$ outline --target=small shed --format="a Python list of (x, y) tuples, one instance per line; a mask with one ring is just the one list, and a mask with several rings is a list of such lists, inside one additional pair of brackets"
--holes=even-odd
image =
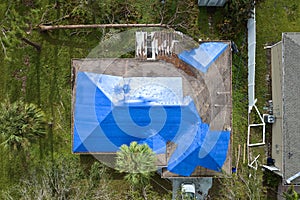
[(228, 1), (226, 0), (198, 0), (198, 5), (201, 6), (224, 6), (224, 4)]

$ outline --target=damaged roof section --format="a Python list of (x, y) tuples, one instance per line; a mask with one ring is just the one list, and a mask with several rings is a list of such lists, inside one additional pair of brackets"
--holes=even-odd
[(162, 56), (169, 56), (173, 54), (178, 54), (184, 50), (189, 49), (195, 47), (195, 43), (189, 42), (191, 39), (184, 35), (180, 32), (176, 31), (153, 31), (151, 32), (137, 31), (135, 35), (136, 39), (136, 51), (135, 51), (137, 59), (148, 60), (156, 60)]

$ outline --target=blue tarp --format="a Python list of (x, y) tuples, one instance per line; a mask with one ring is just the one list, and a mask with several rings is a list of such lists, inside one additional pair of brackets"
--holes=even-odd
[(206, 73), (208, 69), (215, 60), (224, 52), (228, 45), (228, 44), (221, 42), (208, 42), (204, 43), (201, 43), (198, 48), (193, 49), (189, 51), (184, 51), (178, 55), (179, 58), (188, 64), (199, 70), (204, 73)]
[(183, 176), (189, 176), (198, 165), (214, 170), (219, 172), (225, 160), (230, 137), (230, 132), (224, 131), (209, 131), (209, 125), (202, 122), (191, 98), (182, 96), (182, 87), (181, 78), (177, 77), (159, 77), (155, 78), (145, 77), (139, 77), (125, 78), (114, 76), (84, 72), (77, 72), (76, 95), (74, 117), (73, 153), (97, 153), (114, 152), (118, 151), (121, 145), (125, 144), (129, 145), (133, 141), (140, 143), (146, 143), (158, 154), (166, 153), (166, 143), (169, 141), (176, 143), (176, 148), (168, 162), (168, 170)]

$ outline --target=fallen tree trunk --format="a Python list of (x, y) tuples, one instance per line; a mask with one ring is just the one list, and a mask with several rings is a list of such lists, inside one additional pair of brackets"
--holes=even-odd
[(166, 28), (170, 26), (166, 24), (80, 24), (78, 25), (39, 25), (40, 30), (43, 31), (59, 29), (72, 29), (89, 28), (118, 28), (137, 27), (164, 27)]

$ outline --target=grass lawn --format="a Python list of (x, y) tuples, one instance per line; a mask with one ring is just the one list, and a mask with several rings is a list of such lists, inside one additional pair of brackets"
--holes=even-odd
[[(47, 113), (48, 119), (53, 125), (50, 129), (43, 148), (37, 144), (32, 150), (32, 157), (36, 158), (35, 162), (39, 162), (39, 152), (43, 152), (43, 159), (54, 153), (54, 157), (70, 154), (71, 89), (71, 73), (70, 59), (75, 58), (84, 58), (93, 47), (98, 44), (99, 40), (102, 36), (102, 30), (84, 31), (73, 30), (75, 31), (62, 30), (45, 33), (35, 32), (30, 39), (42, 45), (42, 52), (37, 52), (33, 47), (22, 44), (11, 54), (13, 59), (9, 62), (4, 59), (4, 54), (0, 53), (1, 62), (0, 84), (0, 101), (8, 97), (13, 101), (17, 99), (22, 99), (27, 102), (32, 102), (37, 104)], [(256, 76), (256, 96), (259, 110), (263, 111), (264, 104), (269, 98), (266, 76), (268, 72), (266, 51), (263, 47), (267, 44), (272, 44), (280, 41), (282, 32), (300, 32), (300, 0), (260, 0), (256, 7), (257, 35)], [(247, 36), (246, 31), (235, 36), (235, 42), (240, 50), (238, 54), (233, 55), (232, 77), (233, 101), (233, 166), (236, 162), (238, 145), (242, 145), (246, 142), (247, 128), (247, 111), (248, 107), (247, 96)], [(219, 181), (227, 186), (220, 189), (229, 194), (232, 192), (235, 199), (244, 199), (245, 196), (253, 194), (253, 198), (258, 196), (263, 197), (262, 180), (262, 170), (255, 172), (247, 167), (240, 158), (239, 169), (239, 175), (234, 175), (227, 180)], [(196, 35), (191, 33), (195, 39), (210, 40), (216, 40), (221, 39), (217, 27), (223, 17), (224, 8), (202, 8), (199, 11)], [(18, 181), (9, 176), (8, 170), (16, 170), (16, 174), (22, 173), (22, 169), (12, 168), (5, 151), (0, 147), (1, 153), (0, 157), (2, 170), (0, 176), (4, 178), (0, 179), (0, 190), (5, 189)], [(265, 163), (267, 145), (262, 148), (258, 148), (254, 151), (261, 154), (260, 163)], [(127, 188), (123, 181), (116, 179), (112, 185), (121, 191)], [(164, 194), (164, 189), (153, 183), (154, 189)], [(218, 188), (214, 194), (222, 193)], [(159, 178), (155, 176), (155, 180), (159, 182)], [(169, 190), (170, 185), (166, 184)]]
[(265, 0), (261, 2), (256, 6), (257, 35), (256, 36), (257, 40), (256, 69), (256, 96), (258, 100), (259, 109), (262, 110), (262, 106), (268, 98), (267, 93), (268, 93), (266, 83), (266, 74), (268, 70), (267, 65), (266, 50), (264, 50), (264, 46), (268, 44), (273, 44), (281, 41), (283, 31), (284, 32), (300, 32), (300, 1), (296, 0)]

